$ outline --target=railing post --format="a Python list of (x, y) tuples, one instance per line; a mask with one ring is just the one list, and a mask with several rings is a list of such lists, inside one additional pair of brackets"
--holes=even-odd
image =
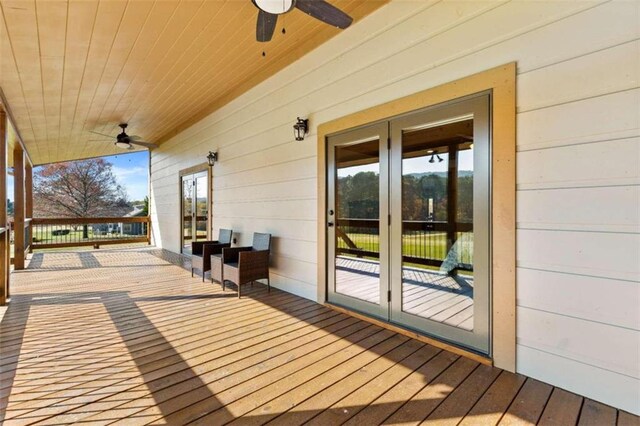
[(7, 218), (7, 195), (6, 191), (7, 171), (7, 139), (6, 137), (7, 117), (0, 104), (0, 228), (5, 228), (5, 232), (0, 234), (0, 305), (6, 305), (9, 294), (9, 273), (10, 269), (9, 264), (10, 231)]
[(149, 215), (147, 218), (146, 227), (147, 241), (150, 246), (151, 244), (151, 220)]
[(18, 144), (14, 149), (13, 155), (14, 163), (14, 254), (14, 270), (22, 270), (25, 266), (25, 234), (24, 230), (25, 226), (25, 156), (22, 148)]

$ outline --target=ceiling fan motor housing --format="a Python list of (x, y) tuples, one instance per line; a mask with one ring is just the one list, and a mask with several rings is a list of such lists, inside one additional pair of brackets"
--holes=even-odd
[(127, 123), (122, 123), (118, 126), (122, 128), (122, 133), (118, 134), (117, 137), (117, 143), (130, 143), (129, 138), (125, 131), (127, 127)]

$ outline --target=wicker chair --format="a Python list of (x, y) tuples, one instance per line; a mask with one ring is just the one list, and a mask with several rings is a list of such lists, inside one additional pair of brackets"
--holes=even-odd
[(229, 281), (235, 283), (238, 288), (238, 298), (241, 298), (241, 285), (248, 283), (253, 284), (254, 281), (261, 279), (266, 279), (269, 293), (270, 292), (269, 269), (269, 262), (271, 235), (262, 233), (253, 233), (253, 243), (251, 247), (223, 248), (221, 262), (222, 270), (222, 276), (220, 277), (224, 291), (225, 289), (225, 281)]
[(210, 260), (212, 254), (221, 253), (223, 248), (231, 247), (232, 230), (224, 229), (220, 229), (218, 241), (201, 241), (192, 243), (191, 268), (192, 278), (194, 275), (194, 270), (200, 270), (202, 273), (202, 280), (204, 281), (206, 272), (211, 270), (211, 265)]

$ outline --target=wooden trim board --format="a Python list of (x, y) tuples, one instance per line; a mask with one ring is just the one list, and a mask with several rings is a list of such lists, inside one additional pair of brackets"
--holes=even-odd
[(491, 121), (492, 135), (492, 202), (491, 206), (492, 228), (492, 304), (492, 361), (498, 367), (515, 373), (516, 365), (516, 162), (516, 63), (513, 62), (429, 89), (322, 124), (318, 127), (317, 160), (318, 186), (317, 236), (318, 266), (317, 272), (318, 292), (317, 296), (320, 303), (326, 302), (326, 267), (327, 263), (326, 242), (326, 141), (328, 135), (395, 117), (407, 113), (485, 91), (492, 91)]
[(210, 166), (206, 163), (202, 163), (188, 168), (183, 169), (179, 171), (179, 175), (180, 177), (208, 170)]

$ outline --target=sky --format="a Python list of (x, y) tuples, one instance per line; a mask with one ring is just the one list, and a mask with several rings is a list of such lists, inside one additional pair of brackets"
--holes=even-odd
[(129, 153), (106, 157), (104, 159), (113, 164), (113, 171), (119, 184), (124, 187), (127, 192), (130, 201), (135, 201), (144, 199), (148, 194), (149, 155), (148, 151), (141, 151), (139, 152)]
[[(128, 153), (110, 156), (101, 157), (113, 165), (112, 170), (118, 182), (126, 191), (130, 201), (136, 201), (144, 199), (148, 194), (149, 151), (139, 151), (141, 152)], [(13, 177), (8, 175), (7, 188), (8, 198), (13, 202)]]

